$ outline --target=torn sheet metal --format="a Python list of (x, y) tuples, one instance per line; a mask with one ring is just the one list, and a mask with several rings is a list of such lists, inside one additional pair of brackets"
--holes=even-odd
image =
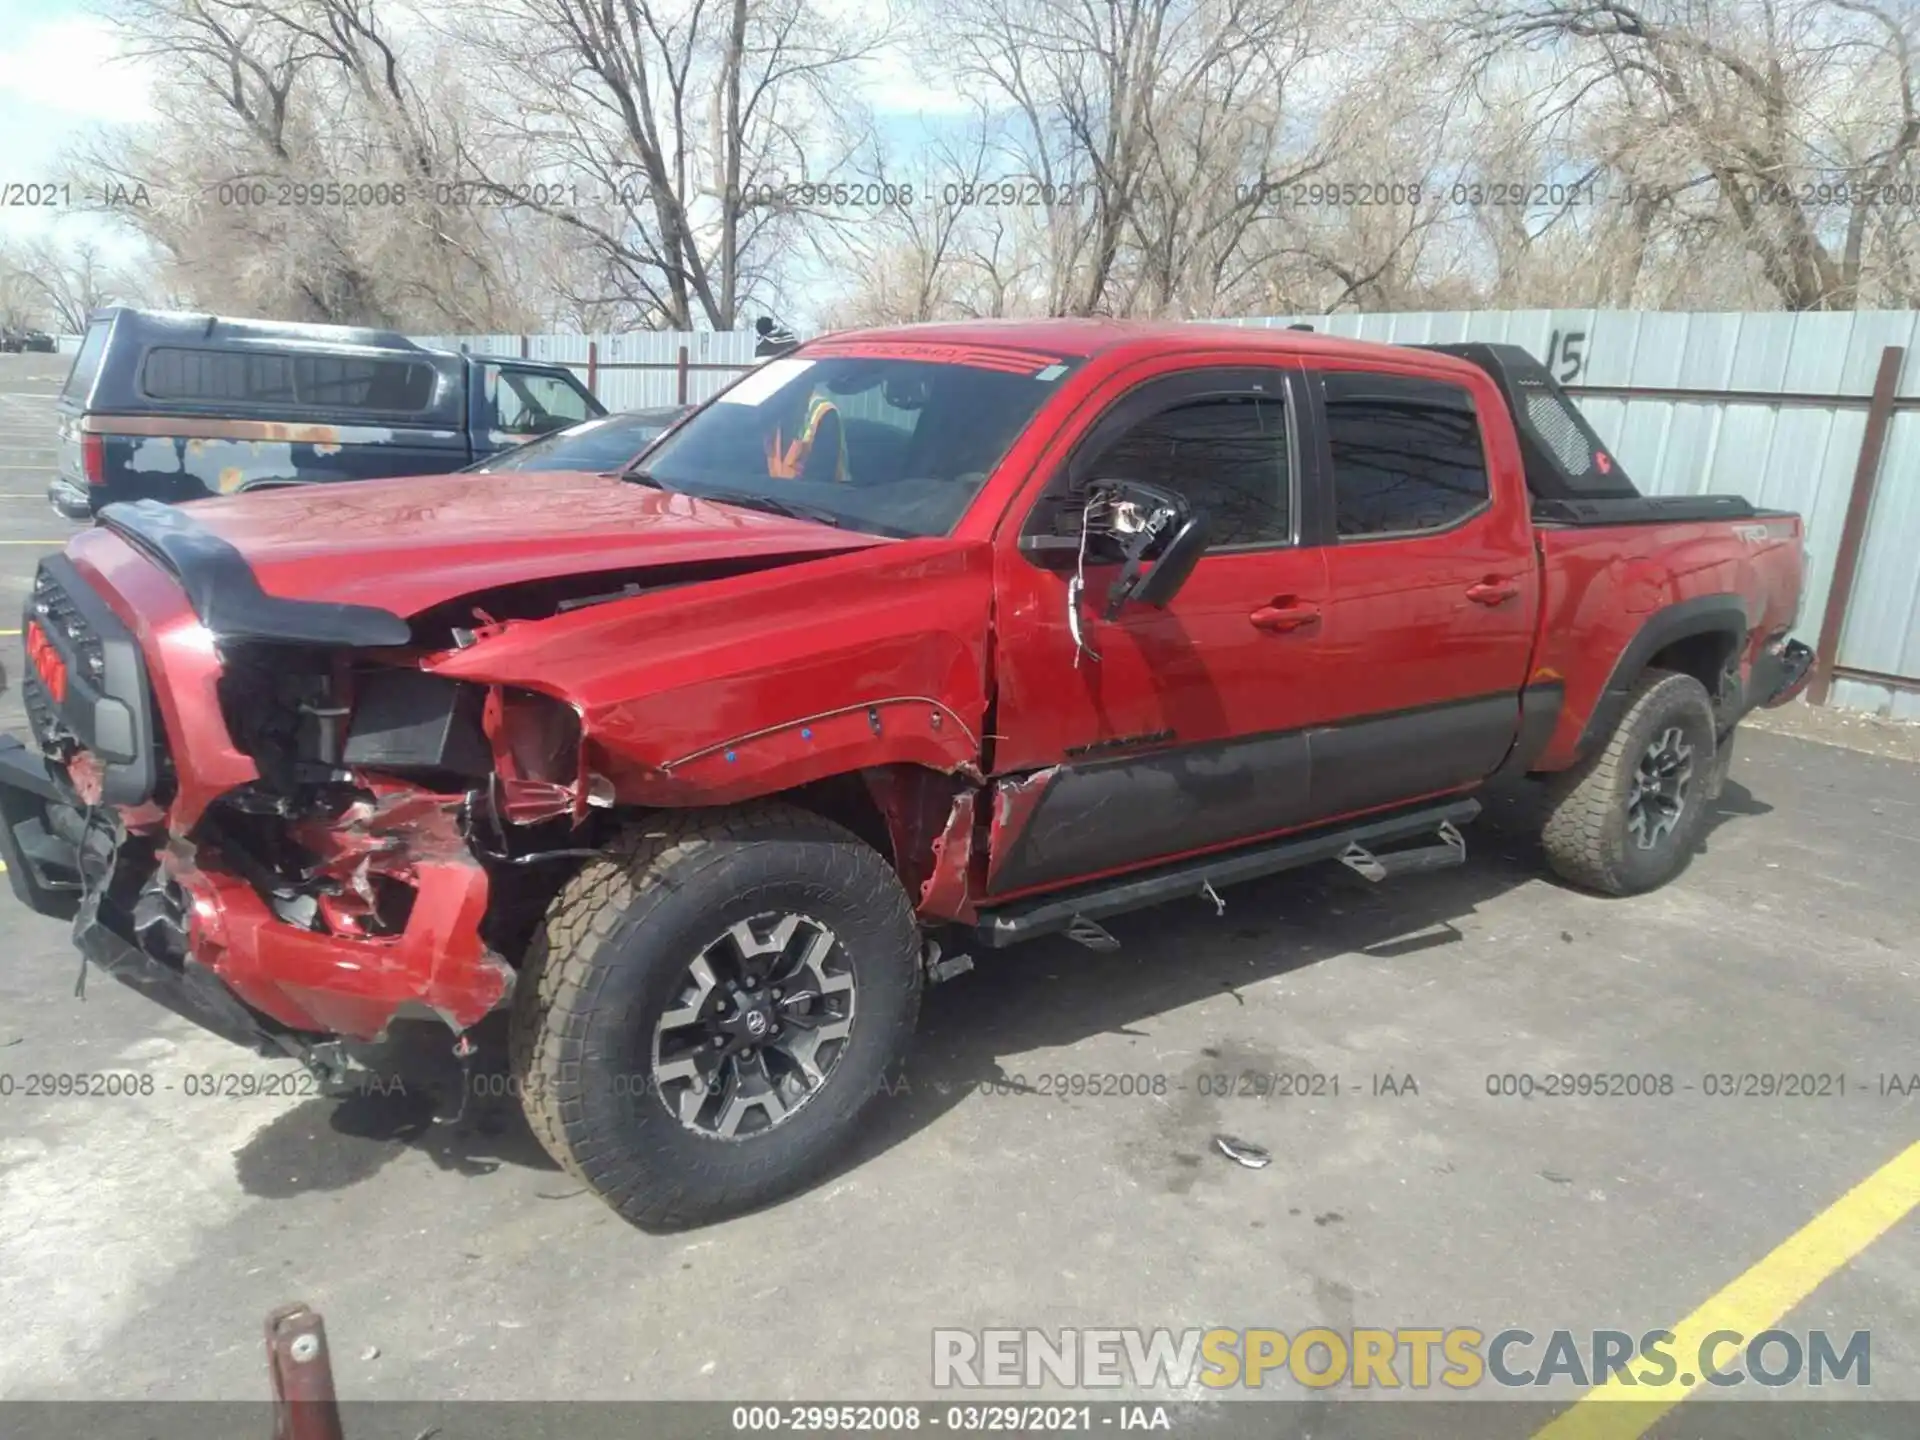
[(974, 835), (977, 822), (977, 791), (964, 790), (954, 798), (947, 822), (932, 843), (929, 874), (919, 891), (919, 913), (924, 917), (971, 923), (977, 918), (977, 897)]
[(1051, 766), (1021, 777), (996, 781), (992, 788), (993, 803), (992, 818), (988, 842), (987, 891), (993, 894), (999, 887), (999, 878), (1006, 861), (1025, 832), (1042, 797), (1061, 768)]
[[(177, 843), (162, 856), (168, 872), (187, 894), (191, 953), (256, 1008), (297, 1029), (330, 1031), (356, 1038), (374, 1038), (406, 1002), (425, 1004), (458, 1031), (472, 1025), (509, 995), (514, 972), (481, 937), (489, 890), (488, 876), (459, 831), (459, 799), (404, 788), (352, 806), (336, 821), (308, 820), (294, 827), (293, 838), (318, 857), (309, 877), (326, 930), (290, 923), (267, 904), (243, 879), (201, 865), (193, 847)], [(404, 923), (396, 933), (389, 927), (396, 903), (404, 908)]]

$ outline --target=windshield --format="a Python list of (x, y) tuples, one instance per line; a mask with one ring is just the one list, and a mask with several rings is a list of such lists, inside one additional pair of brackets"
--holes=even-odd
[(863, 531), (904, 537), (942, 535), (953, 527), (1011, 443), (1076, 362), (1034, 352), (1001, 348), (876, 341), (767, 361), (696, 414), (650, 453), (635, 478), (694, 495), (788, 510)]
[(614, 414), (585, 421), (464, 468), (473, 473), (537, 470), (603, 472), (623, 470), (682, 413), (678, 408)]

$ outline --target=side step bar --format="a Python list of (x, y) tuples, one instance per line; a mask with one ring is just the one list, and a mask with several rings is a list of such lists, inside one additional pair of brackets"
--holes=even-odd
[[(1214, 899), (1213, 888), (1330, 860), (1341, 860), (1371, 880), (1463, 862), (1466, 848), (1457, 828), (1481, 813), (1478, 800), (1462, 799), (1334, 828), (1290, 836), (1255, 846), (1201, 857), (984, 911), (973, 930), (982, 944), (995, 949), (1049, 933), (1077, 931), (1075, 938), (1106, 933), (1094, 922), (1099, 917), (1186, 896)], [(1439, 843), (1399, 852), (1376, 853), (1375, 848), (1438, 833)]]
[(1344, 864), (1365, 878), (1376, 883), (1398, 875), (1454, 866), (1464, 863), (1466, 856), (1465, 840), (1451, 820), (1443, 820), (1438, 827), (1437, 844), (1394, 851), (1377, 855), (1356, 840), (1348, 845), (1338, 858)]

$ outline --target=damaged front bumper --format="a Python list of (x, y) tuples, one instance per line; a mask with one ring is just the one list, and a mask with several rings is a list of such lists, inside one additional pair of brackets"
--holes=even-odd
[[(311, 877), (318, 899), (276, 894), (271, 904), (216, 847), (130, 833), (119, 813), (108, 807), (81, 808), (68, 780), (12, 735), (0, 737), (0, 849), (15, 896), (38, 913), (71, 919), (83, 959), (184, 1017), (255, 1051), (312, 1058), (314, 1047), (337, 1038), (372, 1039), (405, 1007), (422, 1005), (462, 1032), (510, 996), (514, 971), (482, 938), (490, 878), (460, 832), (460, 799), (405, 788), (356, 804), (334, 819), (299, 822), (299, 839), (316, 858)], [(405, 899), (404, 923), (384, 934), (373, 923), (376, 885), (397, 887)]]

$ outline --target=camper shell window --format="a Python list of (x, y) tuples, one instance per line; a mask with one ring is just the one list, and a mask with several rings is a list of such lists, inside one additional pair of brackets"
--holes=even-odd
[(144, 393), (151, 399), (196, 403), (232, 403), (388, 414), (422, 412), (432, 407), (436, 378), (433, 366), (415, 360), (244, 350), (156, 347), (145, 356), (141, 382)]

